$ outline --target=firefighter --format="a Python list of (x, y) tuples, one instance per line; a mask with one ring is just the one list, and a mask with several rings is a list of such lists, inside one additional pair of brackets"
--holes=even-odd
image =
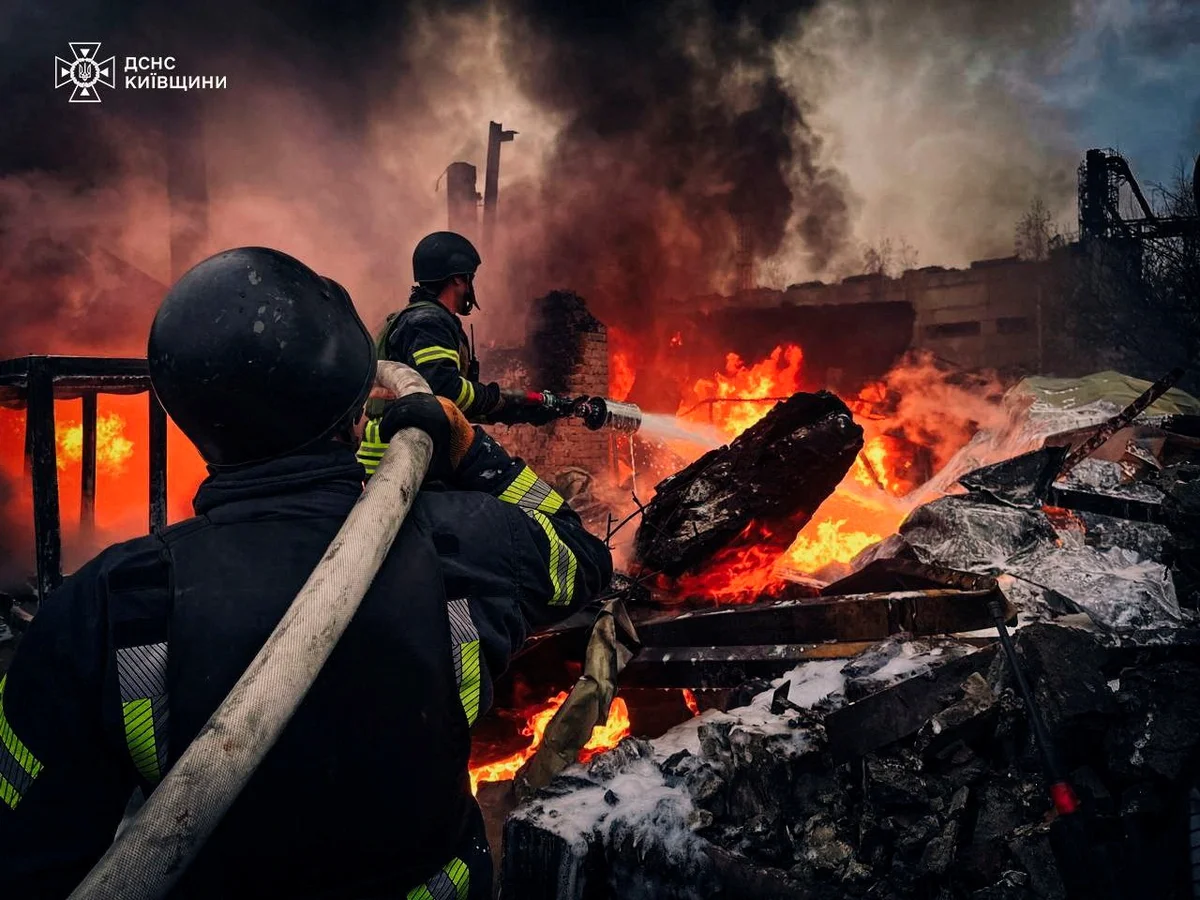
[[(474, 289), (474, 276), (482, 261), (474, 245), (461, 234), (445, 231), (428, 234), (417, 244), (413, 254), (413, 285), (407, 307), (389, 316), (377, 340), (378, 357), (408, 364), (420, 372), (435, 393), (450, 400), (473, 422), (509, 424), (528, 423), (538, 425), (549, 423), (557, 416), (546, 408), (525, 402), (523, 391), (503, 390), (497, 382), (481, 383), (478, 362), (460, 320), (479, 306)], [(367, 404), (371, 420), (366, 429), (360, 460), (371, 473), (386, 448), (376, 434), (375, 425), (385, 405), (381, 400)]]
[[(334, 537), (361, 492), (363, 475), (350, 435), (374, 380), (375, 349), (345, 290), (280, 251), (243, 247), (216, 255), (193, 268), (169, 291), (152, 325), (147, 352), (152, 386), (169, 415), (197, 447), (211, 472), (193, 499), (195, 517), (104, 550), (45, 600), (0, 687), (0, 870), (5, 898), (66, 896), (104, 852), (134, 792), (151, 793), (250, 663)], [(379, 426), (384, 439), (406, 426), (427, 430), (434, 444), (432, 471), (357, 613), (297, 712), (174, 890), (171, 897), (280, 896), (303, 898), (491, 898), (491, 866), (481, 814), (469, 790), (470, 726), (490, 705), (492, 682), (532, 630), (564, 617), (601, 591), (611, 576), (611, 556), (548, 484), (467, 420), (453, 403), (423, 393), (391, 403)]]

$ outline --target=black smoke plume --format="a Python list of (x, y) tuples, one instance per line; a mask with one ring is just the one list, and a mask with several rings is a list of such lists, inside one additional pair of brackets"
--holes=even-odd
[(649, 4), (559, 3), (516, 0), (506, 53), (524, 91), (564, 122), (542, 176), (541, 192), (523, 201), (541, 212), (542, 234), (517, 251), (543, 280), (579, 288), (606, 322), (634, 329), (645, 322), (652, 302), (733, 287), (740, 249), (743, 264), (772, 255), (790, 230), (802, 237), (816, 270), (823, 268), (847, 239), (848, 224), (841, 180), (818, 161), (819, 141), (777, 73), (774, 50), (798, 26), (812, 3), (730, 3), (711, 0)]

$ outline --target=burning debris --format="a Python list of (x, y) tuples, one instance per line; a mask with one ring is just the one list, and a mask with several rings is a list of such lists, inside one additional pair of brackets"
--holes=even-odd
[(729, 445), (710, 452), (657, 486), (655, 497), (647, 507), (636, 537), (637, 558), (642, 567), (674, 577), (699, 570), (716, 552), (736, 552), (752, 545), (765, 554), (782, 555), (797, 533), (846, 474), (862, 446), (862, 429), (854, 424), (849, 409), (831, 393), (795, 394), (745, 431)]
[[(1179, 414), (1116, 427), (1064, 476), (1063, 460), (1119, 410), (1100, 405), (1040, 418), (1018, 400), (1011, 407), (1006, 437), (979, 458), (991, 434), (960, 450), (936, 495), (923, 490), (895, 534), (860, 553), (838, 582), (795, 584), (789, 600), (764, 589), (748, 605), (635, 617), (643, 647), (622, 676), (625, 684), (703, 688), (719, 706), (651, 741), (627, 739), (614, 750), (568, 770), (510, 816), (505, 831), (504, 886), (518, 896), (704, 897), (708, 896), (1013, 898), (1191, 896), (1184, 806), (1200, 756), (1200, 709), (1191, 693), (1200, 682), (1196, 620), (1197, 449), (1193, 417)], [(663, 482), (636, 540), (643, 564), (670, 574), (710, 571), (752, 535), (756, 519), (769, 520), (753, 490), (720, 491), (753, 468), (727, 462), (738, 441)], [(1020, 614), (1015, 659), (1032, 690), (1026, 707), (1011, 663), (994, 647), (994, 616)], [(826, 446), (825, 496), (856, 466), (856, 441)], [(719, 486), (689, 490), (723, 460), (728, 470)], [(764, 558), (786, 552), (786, 537), (767, 542)], [(745, 433), (757, 438), (786, 402)], [(796, 501), (810, 519), (808, 497)]]

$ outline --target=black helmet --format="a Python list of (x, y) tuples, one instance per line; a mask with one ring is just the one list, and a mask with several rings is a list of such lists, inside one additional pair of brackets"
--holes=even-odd
[(219, 253), (188, 270), (168, 292), (152, 323), (148, 344), (149, 373), (155, 393), (169, 415), (214, 469), (229, 468), (282, 457), (331, 435), (361, 409), (375, 378), (375, 346), (344, 288), (278, 250), (248, 246)]
[(414, 280), (418, 283), (437, 283), (456, 275), (473, 275), (481, 262), (479, 254), (468, 239), (454, 232), (442, 231), (429, 234), (417, 244), (413, 254), (413, 264)]

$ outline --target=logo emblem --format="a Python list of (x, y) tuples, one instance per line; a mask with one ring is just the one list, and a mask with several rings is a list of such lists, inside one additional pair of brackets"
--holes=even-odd
[(101, 85), (110, 88), (115, 88), (115, 55), (103, 61), (98, 59), (101, 42), (69, 42), (74, 58), (70, 61), (55, 57), (55, 89), (70, 84), (74, 86), (69, 102), (76, 103), (97, 103), (101, 102), (97, 87)]

